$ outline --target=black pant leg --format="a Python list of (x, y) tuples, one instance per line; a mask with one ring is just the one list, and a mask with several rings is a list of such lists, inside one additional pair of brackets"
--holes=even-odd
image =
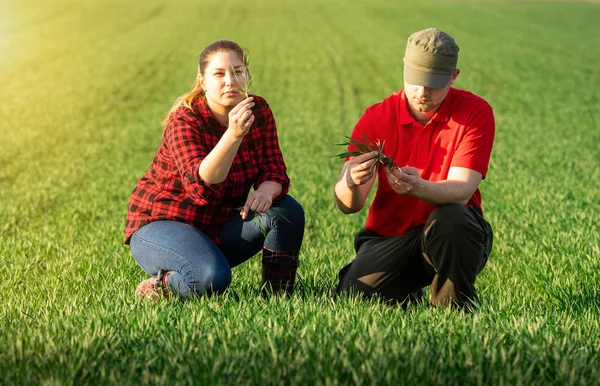
[(385, 237), (366, 229), (359, 231), (355, 238), (355, 247), (357, 254), (353, 262), (340, 270), (340, 281), (337, 292), (357, 292), (368, 298), (376, 294), (387, 300), (402, 303), (406, 302), (409, 296), (431, 282), (435, 272), (424, 264), (420, 243), (423, 227), (418, 227), (410, 230), (403, 235), (391, 237)]
[(438, 300), (442, 301), (450, 296), (460, 307), (477, 299), (474, 285), (476, 277), (486, 264), (492, 245), (493, 235), (491, 227), (481, 214), (478, 208), (455, 204), (451, 204), (438, 207), (432, 212), (424, 229), (422, 239), (422, 250), (437, 273), (431, 283), (432, 301), (436, 305)]

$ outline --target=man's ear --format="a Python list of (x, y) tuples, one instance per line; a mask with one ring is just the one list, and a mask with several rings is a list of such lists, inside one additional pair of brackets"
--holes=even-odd
[(453, 84), (460, 73), (460, 69), (457, 68), (453, 73), (451, 76), (450, 85), (454, 85)]

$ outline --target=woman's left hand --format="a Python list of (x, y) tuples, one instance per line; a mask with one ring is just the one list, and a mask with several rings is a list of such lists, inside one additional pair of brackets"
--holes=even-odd
[(248, 196), (247, 200), (241, 212), (241, 217), (245, 220), (250, 210), (251, 211), (259, 212), (263, 213), (268, 211), (272, 205), (272, 199), (270, 194), (263, 192), (259, 190), (256, 190), (251, 192)]

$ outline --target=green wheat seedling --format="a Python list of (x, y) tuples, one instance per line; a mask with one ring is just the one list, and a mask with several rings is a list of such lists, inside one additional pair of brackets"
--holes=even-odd
[(248, 98), (250, 92), (250, 88), (253, 78), (249, 70), (249, 54), (244, 50), (242, 59), (244, 66), (244, 72), (243, 77), (246, 82), (242, 82), (236, 71), (232, 65), (231, 68), (232, 72), (236, 80), (237, 85), (244, 85), (236, 90), (247, 98)]
[(356, 156), (374, 151), (378, 151), (376, 157), (377, 161), (384, 165), (390, 171), (397, 168), (397, 166), (394, 161), (383, 153), (385, 141), (382, 142), (378, 139), (373, 143), (362, 133), (362, 139), (357, 139), (346, 136), (346, 141), (335, 145), (339, 146), (343, 146), (347, 147), (351, 145), (356, 147), (357, 150), (344, 152), (333, 156), (343, 159), (347, 157)]

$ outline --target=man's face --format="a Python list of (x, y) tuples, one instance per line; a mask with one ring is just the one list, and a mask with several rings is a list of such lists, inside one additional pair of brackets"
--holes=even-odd
[(422, 113), (435, 112), (439, 107), (447, 95), (451, 86), (454, 82), (460, 71), (459, 69), (456, 69), (447, 85), (441, 89), (435, 89), (423, 86), (410, 84), (405, 81), (404, 84), (404, 90), (409, 108), (413, 111)]

